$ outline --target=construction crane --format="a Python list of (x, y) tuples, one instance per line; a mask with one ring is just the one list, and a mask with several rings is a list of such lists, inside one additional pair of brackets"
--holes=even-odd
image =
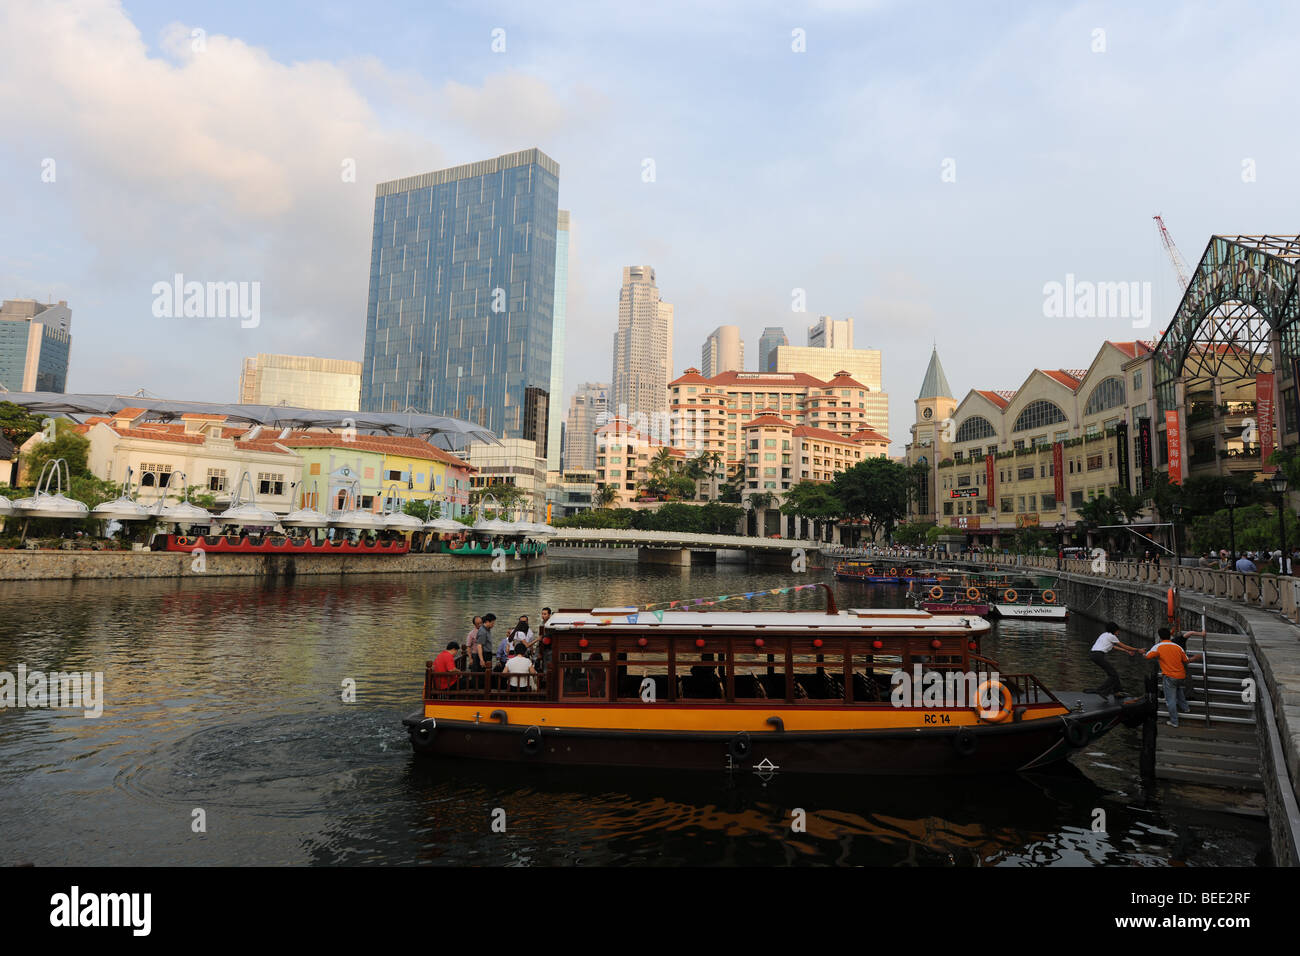
[(1180, 284), (1180, 292), (1185, 292), (1190, 281), (1190, 270), (1174, 242), (1162, 219), (1161, 215), (1157, 214), (1153, 218), (1157, 224), (1161, 240), (1178, 276)]

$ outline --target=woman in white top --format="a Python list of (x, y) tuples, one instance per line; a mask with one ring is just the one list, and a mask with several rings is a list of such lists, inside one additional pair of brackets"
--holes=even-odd
[(522, 642), (515, 644), (512, 654), (505, 663), (504, 672), (509, 675), (509, 687), (511, 691), (522, 691), (535, 689), (534, 680), (535, 670), (530, 659), (524, 655), (525, 648)]

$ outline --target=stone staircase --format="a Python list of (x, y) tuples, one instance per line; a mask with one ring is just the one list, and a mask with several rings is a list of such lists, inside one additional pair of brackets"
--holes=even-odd
[[(1207, 637), (1205, 649), (1206, 660), (1189, 665), (1186, 689), (1190, 712), (1179, 716), (1179, 728), (1171, 727), (1161, 691), (1155, 772), (1162, 779), (1252, 791), (1262, 791), (1258, 732), (1255, 719), (1255, 704), (1242, 701), (1243, 680), (1251, 677), (1249, 640), (1244, 634), (1212, 633)], [(1188, 655), (1203, 653), (1199, 636), (1188, 639)]]

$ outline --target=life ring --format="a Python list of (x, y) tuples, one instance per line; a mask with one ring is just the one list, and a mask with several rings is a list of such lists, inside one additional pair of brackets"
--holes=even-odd
[(1044, 603), (1051, 604), (1055, 603), (1056, 599), (1055, 591), (1048, 589), (1043, 591), (1041, 596)]
[(178, 536), (175, 542), (179, 545), (184, 545), (188, 544), (188, 539), (184, 536)]
[(912, 567), (905, 568), (905, 575), (910, 577), (914, 575), (914, 571)]
[(943, 589), (939, 586), (936, 585), (929, 590), (929, 595), (932, 599), (937, 600), (941, 599), (943, 595)]
[[(980, 684), (977, 693), (978, 719), (991, 723), (1004, 723), (1012, 717), (1014, 711), (1013, 700), (1010, 690), (999, 681), (990, 679)], [(989, 698), (986, 694), (986, 689), (995, 690), (998, 696), (1000, 708), (996, 711), (988, 711), (983, 708), (983, 702)]]
[(966, 590), (966, 598), (970, 601), (974, 602), (980, 599), (981, 594), (978, 588), (971, 586)]
[(1003, 598), (1006, 603), (1015, 603), (1018, 597), (1018, 593), (1012, 588), (1007, 588), (1003, 594)]
[(963, 727), (957, 731), (953, 738), (953, 745), (954, 749), (959, 756), (966, 757), (972, 756), (978, 748), (977, 741), (974, 735), (967, 729)]
[(1065, 737), (1068, 743), (1074, 747), (1082, 747), (1089, 741), (1089, 735), (1087, 729), (1082, 723), (1074, 721), (1066, 721)]
[(525, 730), (521, 744), (522, 749), (525, 755), (532, 756), (537, 755), (541, 749), (541, 733), (540, 728), (535, 725)]
[(742, 731), (731, 738), (728, 744), (728, 751), (733, 760), (744, 760), (750, 755), (752, 748), (751, 742), (747, 732)]
[(1168, 621), (1173, 622), (1176, 618), (1176, 597), (1174, 588), (1170, 587), (1167, 592), (1167, 609)]
[(868, 575), (874, 575), (875, 571), (873, 566), (867, 566), (865, 572)]
[(892, 577), (897, 577), (898, 571), (897, 573), (897, 568), (891, 568), (889, 574)]

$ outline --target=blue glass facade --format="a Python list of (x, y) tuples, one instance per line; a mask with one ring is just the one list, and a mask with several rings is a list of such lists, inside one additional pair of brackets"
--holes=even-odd
[(536, 149), (377, 186), (361, 394), (361, 410), (400, 412), (407, 408), (462, 418), (488, 428), (503, 437), (535, 439), (541, 455), (546, 443), (547, 401), (550, 392), (558, 216), (558, 164)]
[(37, 347), (39, 351), (36, 359), (34, 380), (24, 382), (33, 322), (27, 320), (0, 320), (0, 383), (11, 391), (32, 391), (65, 392), (70, 350), (70, 334), (55, 327), (41, 323), (42, 329)]

